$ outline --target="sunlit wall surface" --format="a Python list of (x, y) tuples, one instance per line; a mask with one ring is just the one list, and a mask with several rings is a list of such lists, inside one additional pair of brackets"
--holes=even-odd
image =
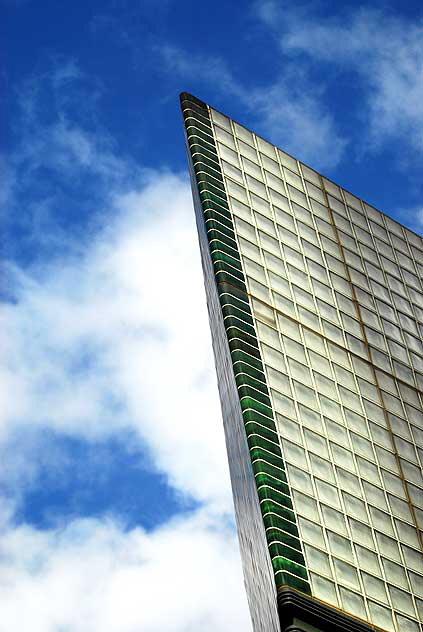
[[(350, 622), (391, 631), (418, 632), (423, 618), (423, 567), (422, 544), (423, 514), (423, 239), (243, 127), (186, 94), (182, 101), (211, 319), (229, 455), (235, 500), (249, 598), (256, 630), (278, 630), (273, 612), (265, 625), (256, 592), (268, 592), (267, 610), (271, 611), (277, 595), (286, 590), (350, 616)], [(245, 459), (243, 474), (236, 470)], [(251, 505), (250, 526), (247, 496)]]

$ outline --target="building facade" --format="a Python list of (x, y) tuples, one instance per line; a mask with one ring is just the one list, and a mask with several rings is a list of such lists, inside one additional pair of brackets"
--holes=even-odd
[(423, 476), (423, 239), (265, 140), (185, 92), (181, 100), (206, 289), (246, 587), (255, 632), (378, 631), (419, 632), (423, 618)]

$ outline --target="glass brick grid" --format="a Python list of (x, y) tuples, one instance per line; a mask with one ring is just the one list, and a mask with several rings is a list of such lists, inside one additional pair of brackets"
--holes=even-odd
[(200, 102), (190, 100), (182, 101), (182, 106), (189, 148), (203, 210), (211, 257), (231, 355), (260, 503), (266, 530), (266, 537), (275, 577), (276, 586), (288, 585), (310, 595), (310, 587), (290, 492), (287, 484), (286, 469), (283, 460), (256, 334), (239, 251), (234, 232), (233, 219), (228, 203), (208, 112)]
[(313, 595), (388, 630), (415, 630), (423, 616), (421, 533), (423, 526), (422, 500), (423, 428), (422, 400), (423, 380), (423, 265), (423, 244), (421, 238), (242, 127), (212, 110), (214, 130), (248, 287), (268, 385), (297, 514)]

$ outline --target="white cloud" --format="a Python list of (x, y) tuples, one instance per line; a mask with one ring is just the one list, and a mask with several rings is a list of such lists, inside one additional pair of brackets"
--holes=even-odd
[[(279, 41), (281, 53), (301, 55), (312, 64), (324, 62), (341, 73), (352, 73), (351, 80), (360, 80), (358, 86), (358, 100), (362, 92), (365, 103), (362, 114), (363, 121), (367, 121), (368, 129), (363, 135), (363, 140), (371, 147), (376, 149), (393, 138), (398, 138), (417, 150), (421, 149), (423, 123), (423, 85), (421, 79), (421, 42), (423, 34), (422, 27), (402, 17), (383, 13), (375, 9), (358, 7), (337, 17), (316, 17), (313, 7), (282, 7), (274, 2), (264, 1), (256, 5), (258, 15), (275, 34)], [(357, 108), (357, 100), (352, 107)], [(322, 75), (326, 72), (322, 66)]]
[(2, 576), (0, 632), (15, 630), (22, 632), (98, 632), (225, 632), (230, 629), (251, 630), (234, 532), (208, 514), (198, 512), (194, 515), (173, 521), (149, 534), (138, 528), (125, 532), (113, 521), (80, 520), (72, 522), (61, 529), (40, 532), (26, 526), (3, 532), (1, 546)]

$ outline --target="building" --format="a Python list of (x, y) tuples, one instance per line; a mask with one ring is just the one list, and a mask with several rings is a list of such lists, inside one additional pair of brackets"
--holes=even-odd
[(419, 631), (423, 615), (423, 570), (422, 541), (423, 517), (423, 242), (421, 238), (300, 162), (189, 94), (183, 93), (181, 99), (195, 206), (246, 587), (255, 632)]

